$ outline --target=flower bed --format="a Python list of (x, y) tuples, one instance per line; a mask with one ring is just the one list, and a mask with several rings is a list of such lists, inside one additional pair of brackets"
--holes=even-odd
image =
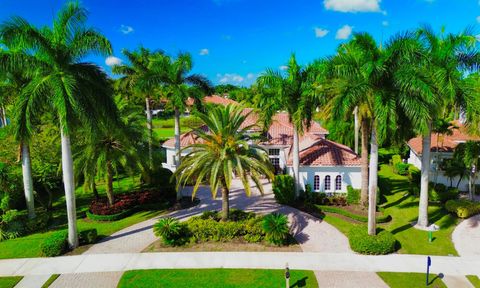
[[(140, 191), (142, 192), (127, 193), (125, 194), (115, 195), (115, 201), (113, 205), (108, 205), (108, 199), (93, 200), (86, 215), (97, 215), (112, 216), (122, 214), (134, 209), (135, 207), (155, 202), (159, 202), (161, 199), (161, 193), (154, 191)], [(124, 217), (128, 215), (125, 213)]]

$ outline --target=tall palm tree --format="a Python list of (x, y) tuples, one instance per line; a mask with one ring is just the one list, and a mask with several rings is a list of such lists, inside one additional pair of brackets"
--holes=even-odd
[[(155, 72), (151, 73), (145, 82), (145, 85), (163, 85), (163, 93), (169, 102), (174, 111), (175, 125), (174, 129), (175, 139), (175, 158), (176, 166), (180, 165), (181, 161), (180, 146), (180, 113), (185, 110), (187, 99), (192, 96), (197, 102), (201, 102), (201, 96), (205, 93), (212, 93), (213, 87), (209, 80), (205, 76), (198, 74), (190, 74), (193, 67), (192, 56), (188, 53), (180, 53), (174, 58), (164, 55), (157, 55), (153, 57), (149, 67)], [(177, 190), (177, 201), (182, 198), (181, 190)], [(199, 91), (202, 93), (194, 93)]]
[(311, 107), (304, 105), (305, 101), (305, 91), (311, 91), (311, 75), (306, 69), (297, 63), (295, 55), (292, 54), (287, 65), (287, 68), (284, 73), (270, 69), (267, 69), (257, 80), (259, 86), (263, 91), (267, 91), (263, 96), (262, 102), (256, 103), (263, 112), (267, 113), (266, 117), (270, 119), (279, 110), (286, 110), (289, 116), (289, 120), (293, 127), (293, 174), (295, 181), (295, 190), (297, 198), (301, 189), (299, 179), (299, 168), (300, 164), (299, 153), (299, 137), (303, 133), (305, 121), (308, 125), (310, 122), (304, 116), (309, 114), (303, 110)]
[[(398, 35), (392, 38), (384, 49), (376, 43), (372, 36), (365, 33), (355, 35), (350, 42), (340, 47), (336, 56), (331, 59), (331, 65), (334, 96), (331, 101), (333, 115), (337, 118), (349, 117), (357, 108), (361, 124), (362, 138), (362, 187), (364, 191), (368, 177), (368, 213), (369, 217), (368, 226), (368, 233), (374, 236), (376, 232), (376, 225), (375, 220), (378, 173), (378, 145), (384, 141), (388, 135), (394, 135), (405, 117), (416, 123), (421, 119), (428, 116), (424, 101), (419, 95), (428, 94), (430, 90), (420, 89), (409, 84), (414, 80), (418, 83), (423, 83), (420, 75), (413, 74), (410, 70), (410, 64), (418, 61), (418, 45), (407, 35)], [(370, 160), (368, 170), (366, 166), (368, 155), (368, 132), (370, 132)]]
[(148, 135), (149, 155), (149, 163), (151, 170), (153, 163), (153, 149), (152, 151), (153, 133), (151, 105), (152, 97), (156, 95), (156, 91), (159, 87), (159, 83), (151, 83), (147, 80), (151, 77), (159, 77), (164, 74), (164, 71), (157, 69), (153, 69), (151, 62), (153, 58), (164, 55), (162, 50), (152, 51), (141, 46), (139, 49), (134, 51), (124, 50), (122, 52), (130, 63), (117, 65), (113, 66), (112, 70), (113, 74), (124, 75), (119, 81), (120, 85), (141, 94), (145, 99)]
[(14, 17), (0, 25), (0, 37), (5, 45), (23, 51), (25, 54), (18, 54), (13, 62), (18, 61), (28, 60), (34, 72), (32, 80), (23, 90), (20, 101), (24, 106), (26, 113), (24, 129), (31, 129), (32, 122), (41, 106), (48, 106), (56, 112), (60, 126), (62, 155), (62, 166), (68, 221), (68, 241), (70, 248), (78, 247), (74, 178), (70, 136), (78, 124), (83, 124), (93, 130), (97, 127), (97, 123), (110, 116), (115, 110), (111, 94), (110, 84), (107, 76), (101, 68), (94, 64), (81, 61), (89, 54), (111, 55), (112, 51), (110, 42), (95, 29), (86, 27), (87, 11), (76, 2), (69, 2), (62, 7), (54, 19), (52, 27), (37, 28), (21, 17)]
[(256, 144), (251, 144), (248, 131), (255, 125), (241, 127), (250, 113), (245, 114), (242, 107), (237, 105), (216, 106), (206, 114), (200, 113), (198, 115), (208, 128), (208, 133), (198, 128), (194, 132), (199, 138), (199, 142), (184, 148), (192, 151), (184, 157), (182, 162), (173, 175), (178, 178), (177, 189), (191, 180), (195, 181), (192, 198), (194, 196), (200, 184), (205, 181), (209, 183), (212, 195), (215, 199), (220, 187), (222, 195), (222, 221), (228, 220), (229, 214), (229, 194), (233, 175), (238, 176), (242, 182), (247, 196), (251, 195), (250, 180), (254, 182), (259, 191), (263, 194), (263, 187), (260, 176), (265, 176), (269, 179), (273, 179), (273, 168), (265, 150)]
[(432, 118), (426, 120), (427, 129), (423, 129), (422, 154), (421, 180), (418, 225), (422, 227), (428, 227), (428, 193), (429, 177), (431, 161), (430, 157), (432, 124), (437, 117), (444, 118), (449, 111), (460, 106), (466, 111), (470, 110), (464, 106), (468, 106), (470, 102), (465, 100), (468, 96), (463, 88), (464, 86), (464, 73), (475, 68), (480, 64), (479, 55), (475, 48), (476, 38), (468, 31), (458, 35), (441, 33), (437, 35), (430, 26), (425, 26), (417, 31), (418, 38), (425, 48), (428, 61), (422, 62), (424, 65), (419, 69), (424, 69), (431, 79), (429, 84), (434, 92), (435, 100), (435, 105), (430, 105), (430, 114)]
[(466, 174), (470, 175), (469, 176), (469, 194), (470, 200), (474, 200), (475, 189), (475, 185), (478, 173), (478, 170), (480, 166), (480, 142), (476, 141), (469, 141), (459, 144), (456, 148), (454, 154), (454, 158), (459, 160), (463, 162), (467, 169)]
[(446, 119), (437, 119), (433, 122), (432, 131), (432, 132), (437, 134), (436, 153), (436, 157), (435, 161), (436, 165), (434, 177), (434, 183), (437, 183), (439, 168), (442, 162), (441, 156), (439, 152), (440, 147), (443, 147), (444, 143), (444, 138), (446, 135), (449, 136), (453, 135), (454, 131), (454, 129), (458, 129), (458, 126)]

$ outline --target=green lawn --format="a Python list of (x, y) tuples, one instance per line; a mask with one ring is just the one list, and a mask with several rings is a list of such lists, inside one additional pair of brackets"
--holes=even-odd
[[(240, 287), (244, 288), (253, 287), (271, 288), (285, 287), (284, 270), (243, 269), (165, 269), (163, 270), (137, 270), (125, 272), (120, 281), (118, 288), (135, 287), (143, 287), (147, 288), (154, 287), (164, 287), (187, 288), (191, 287), (214, 288), (227, 288)], [(314, 274), (312, 271), (296, 270), (291, 271), (290, 287), (319, 287)]]
[[(41, 253), (40, 246), (44, 239), (56, 230), (67, 228), (66, 223), (66, 214), (64, 197), (62, 196), (54, 203), (53, 220), (53, 224), (51, 230), (47, 232), (42, 232), (36, 233), (15, 239), (0, 242), (0, 259), (15, 258), (40, 257)], [(158, 208), (147, 211), (142, 211), (135, 213), (130, 216), (114, 222), (101, 222), (93, 221), (87, 218), (81, 213), (82, 217), (77, 220), (79, 230), (96, 228), (99, 236), (104, 237), (112, 234), (117, 231), (148, 219), (163, 213), (163, 208), (160, 203)], [(120, 179), (114, 183), (115, 193), (122, 193), (130, 191), (138, 186), (138, 177), (134, 179), (129, 177)], [(81, 188), (77, 188), (77, 211), (85, 211), (92, 200), (92, 195), (89, 193), (84, 193)], [(103, 196), (105, 192), (105, 186), (101, 181), (98, 186), (99, 195)]]
[(16, 277), (0, 277), (0, 288), (11, 288), (15, 286), (23, 277), (18, 276)]
[(466, 276), (467, 278), (472, 284), (475, 288), (480, 288), (480, 280), (478, 276), (472, 275), (468, 275)]
[[(428, 235), (426, 231), (418, 230), (412, 227), (411, 223), (417, 220), (418, 212), (418, 198), (416, 197), (407, 195), (409, 190), (409, 182), (407, 177), (394, 174), (390, 166), (382, 164), (379, 173), (379, 184), (382, 189), (383, 197), (381, 206), (384, 210), (384, 213), (391, 215), (392, 221), (377, 226), (393, 233), (401, 245), (399, 253), (408, 254), (441, 255), (458, 255), (451, 240), (451, 235), (457, 223), (457, 219), (446, 211), (443, 207), (437, 204), (429, 204), (429, 221), (436, 224), (440, 227), (439, 231), (433, 233), (433, 241), (428, 243)], [(346, 235), (354, 224), (332, 214), (324, 216), (325, 221), (338, 229)]]
[[(154, 136), (156, 139), (165, 138), (170, 138), (174, 137), (174, 128), (154, 128), (153, 131)], [(190, 131), (190, 129), (185, 127), (181, 127), (181, 133), (184, 133)]]
[(407, 273), (385, 272), (378, 272), (377, 274), (382, 278), (384, 282), (392, 288), (418, 288), (423, 287), (440, 288), (447, 287), (440, 278), (435, 275), (431, 274), (429, 280), (430, 284), (426, 287), (426, 274), (422, 273)]
[(51, 275), (49, 279), (43, 284), (41, 288), (46, 288), (50, 287), (51, 283), (52, 285), (53, 283), (60, 275), (61, 274), (55, 274)]

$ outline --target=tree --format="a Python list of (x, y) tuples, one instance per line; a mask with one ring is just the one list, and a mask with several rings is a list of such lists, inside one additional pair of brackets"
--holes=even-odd
[(233, 105), (217, 106), (206, 114), (200, 113), (199, 116), (208, 128), (208, 132), (196, 128), (194, 132), (199, 138), (199, 142), (183, 149), (191, 151), (184, 158), (173, 175), (178, 178), (177, 189), (192, 180), (195, 182), (192, 197), (194, 197), (199, 185), (205, 181), (209, 183), (212, 195), (215, 199), (218, 189), (221, 188), (222, 198), (222, 220), (226, 221), (229, 216), (229, 194), (233, 175), (239, 177), (243, 184), (247, 196), (251, 196), (250, 179), (254, 182), (259, 191), (263, 194), (263, 187), (260, 176), (265, 176), (269, 179), (273, 179), (273, 168), (265, 150), (256, 144), (251, 144), (249, 131), (253, 126), (241, 127), (250, 113), (244, 114), (242, 106)]
[[(180, 53), (174, 58), (164, 55), (157, 55), (153, 57), (149, 67), (154, 71), (147, 78), (145, 83), (148, 85), (163, 85), (164, 96), (169, 102), (175, 113), (175, 158), (176, 166), (180, 165), (181, 161), (180, 146), (180, 113), (185, 110), (187, 98), (193, 97), (198, 104), (200, 104), (203, 93), (211, 93), (213, 90), (212, 85), (206, 77), (198, 74), (189, 74), (193, 67), (193, 63), (191, 55), (187, 53)], [(181, 200), (181, 189), (177, 193), (177, 200)]]
[(157, 94), (155, 90), (159, 88), (159, 83), (152, 83), (148, 81), (149, 78), (154, 77), (159, 78), (165, 73), (161, 69), (153, 69), (151, 62), (153, 58), (164, 55), (163, 51), (159, 50), (155, 51), (151, 51), (145, 47), (141, 47), (135, 51), (123, 50), (122, 52), (128, 60), (129, 63), (117, 65), (113, 66), (112, 70), (113, 74), (124, 75), (119, 81), (120, 85), (133, 91), (141, 94), (145, 98), (145, 102), (147, 121), (149, 153), (149, 161), (150, 169), (152, 169), (153, 163), (153, 149), (152, 151), (153, 133), (151, 105), (152, 97)]
[(453, 187), (453, 180), (455, 177), (459, 177), (459, 179), (456, 185), (456, 188), (458, 188), (461, 181), (465, 176), (466, 171), (467, 169), (462, 159), (454, 158), (450, 159), (443, 159), (443, 160), (440, 164), (440, 168), (443, 172), (446, 177), (449, 178), (450, 182), (450, 187)]
[(297, 198), (301, 189), (299, 179), (299, 168), (300, 164), (299, 153), (299, 137), (303, 133), (305, 126), (309, 126), (311, 118), (311, 111), (306, 110), (312, 107), (305, 104), (305, 93), (311, 91), (311, 79), (312, 73), (309, 73), (309, 69), (301, 66), (297, 63), (294, 53), (292, 54), (288, 63), (287, 68), (284, 73), (269, 69), (257, 79), (258, 85), (263, 93), (261, 99), (256, 104), (258, 108), (262, 110), (263, 118), (266, 118), (265, 125), (265, 129), (268, 129), (271, 119), (275, 113), (280, 110), (286, 110), (289, 116), (289, 120), (293, 127), (293, 174), (295, 181), (295, 191)]
[(457, 159), (463, 162), (466, 168), (466, 171), (469, 176), (469, 194), (470, 200), (474, 200), (475, 189), (475, 185), (478, 173), (480, 162), (480, 142), (476, 141), (469, 141), (459, 144), (456, 148), (454, 154), (454, 159)]
[[(419, 44), (409, 35), (397, 35), (391, 38), (384, 49), (376, 43), (371, 35), (364, 33), (355, 35), (350, 42), (340, 47), (336, 56), (331, 59), (332, 89), (334, 96), (331, 100), (330, 104), (334, 117), (340, 119), (350, 117), (357, 108), (361, 124), (362, 138), (362, 198), (365, 202), (365, 187), (368, 183), (368, 207), (369, 212), (368, 231), (369, 235), (375, 235), (376, 231), (375, 215), (378, 173), (378, 145), (386, 139), (387, 135), (396, 137), (400, 127), (409, 124), (405, 119), (418, 125), (420, 119), (428, 117), (428, 110), (424, 108), (426, 104), (425, 99), (422, 95), (431, 93), (428, 89), (422, 89), (423, 77), (411, 69), (413, 63), (419, 61)], [(370, 163), (367, 171), (368, 155), (368, 133), (370, 133)], [(412, 83), (419, 85), (414, 87)]]
[(416, 66), (425, 71), (423, 72), (430, 77), (429, 85), (434, 92), (435, 99), (430, 106), (430, 119), (426, 119), (426, 129), (422, 129), (420, 134), (423, 136), (422, 143), (422, 162), (420, 195), (418, 225), (422, 227), (428, 227), (428, 194), (429, 176), (431, 163), (430, 159), (432, 124), (435, 119), (441, 118), (445, 118), (450, 110), (460, 107), (467, 111), (471, 109), (464, 107), (474, 103), (465, 100), (468, 96), (468, 90), (464, 90), (464, 73), (479, 66), (479, 55), (475, 48), (476, 38), (468, 31), (458, 35), (452, 34), (445, 34), (442, 29), (442, 34), (436, 34), (431, 27), (425, 26), (417, 31), (417, 35), (425, 49), (427, 60)]
[(70, 136), (77, 126), (81, 124), (94, 130), (99, 122), (108, 117), (115, 111), (110, 89), (110, 84), (107, 76), (101, 68), (94, 64), (81, 61), (89, 54), (111, 55), (112, 51), (110, 42), (102, 35), (94, 29), (85, 27), (88, 12), (76, 2), (69, 2), (63, 6), (57, 14), (52, 27), (37, 28), (21, 17), (14, 17), (0, 25), (0, 37), (6, 46), (22, 53), (18, 53), (8, 65), (12, 67), (19, 61), (29, 62), (32, 68), (32, 79), (22, 92), (20, 101), (24, 106), (26, 113), (25, 122), (22, 129), (32, 130), (32, 123), (41, 107), (50, 107), (57, 115), (60, 127), (62, 154), (62, 166), (68, 221), (68, 241), (70, 248), (78, 247), (74, 178)]
[(454, 129), (458, 129), (458, 126), (445, 119), (438, 119), (433, 122), (432, 128), (432, 132), (437, 134), (436, 152), (436, 159), (435, 161), (436, 165), (434, 179), (434, 183), (437, 183), (438, 176), (439, 166), (441, 166), (442, 161), (441, 156), (439, 152), (440, 147), (444, 148), (443, 147), (444, 141), (444, 136), (446, 135), (450, 136), (454, 134), (453, 133)]

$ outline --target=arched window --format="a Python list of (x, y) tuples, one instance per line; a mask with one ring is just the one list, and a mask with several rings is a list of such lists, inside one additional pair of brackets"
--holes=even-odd
[(339, 176), (336, 176), (335, 183), (335, 189), (336, 191), (341, 190), (342, 190), (342, 179), (341, 175), (337, 175)]
[(316, 191), (320, 190), (320, 179), (319, 175), (315, 175), (314, 178), (314, 190)]
[(325, 191), (327, 191), (331, 189), (331, 179), (329, 175), (327, 175), (326, 177), (325, 175), (324, 183)]

